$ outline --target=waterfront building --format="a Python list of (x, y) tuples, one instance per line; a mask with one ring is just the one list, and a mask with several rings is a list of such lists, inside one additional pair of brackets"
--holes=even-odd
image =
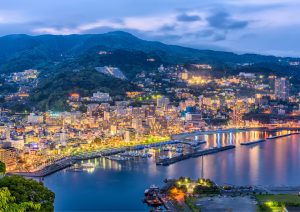
[(5, 148), (13, 148), (21, 150), (25, 149), (24, 148), (24, 144), (25, 142), (23, 137), (22, 136), (18, 136), (13, 139), (7, 139), (3, 142), (2, 147)]
[(110, 128), (110, 134), (113, 136), (117, 134), (117, 126), (115, 125), (111, 125)]
[(125, 142), (130, 142), (135, 140), (136, 138), (136, 133), (134, 129), (130, 128), (126, 130), (125, 133), (124, 138)]
[(0, 162), (1, 160), (4, 164), (5, 163), (7, 171), (13, 170), (16, 165), (17, 159), (16, 153), (15, 149), (11, 148), (7, 149), (1, 148), (0, 151)]

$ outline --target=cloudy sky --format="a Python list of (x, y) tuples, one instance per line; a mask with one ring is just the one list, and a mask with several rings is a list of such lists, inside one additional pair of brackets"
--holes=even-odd
[(70, 34), (101, 33), (109, 31), (120, 30), (128, 31), (139, 37), (150, 40), (156, 40), (171, 44), (177, 44), (191, 47), (200, 48), (232, 51), (240, 53), (245, 52), (286, 56), (295, 56), (300, 57), (300, 0), (0, 0), (0, 35), (25, 33), (34, 35), (43, 34)]

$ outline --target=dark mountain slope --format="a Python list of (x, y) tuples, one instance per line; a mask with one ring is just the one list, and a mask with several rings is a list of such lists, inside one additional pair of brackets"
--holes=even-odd
[(295, 60), (291, 58), (282, 58), (271, 56), (265, 56), (253, 54), (248, 54), (240, 55), (227, 52), (207, 50), (200, 50), (172, 45), (167, 45), (159, 42), (147, 41), (142, 40), (126, 32), (117, 31), (103, 34), (71, 35), (62, 36), (58, 35), (43, 35), (39, 36), (17, 35), (12, 35), (0, 37), (0, 63), (1, 61), (0, 71), (5, 72), (22, 71), (22, 65), (11, 67), (10, 65), (17, 60), (23, 60), (25, 64), (30, 62), (32, 57), (37, 59), (34, 62), (35, 66), (39, 67), (52, 62), (62, 61), (69, 58), (73, 58), (86, 53), (92, 49), (97, 50), (101, 50), (100, 47), (106, 50), (117, 50), (119, 49), (131, 51), (139, 51), (152, 54), (154, 53), (161, 58), (164, 62), (169, 63), (202, 62), (216, 64), (220, 64), (225, 63), (231, 65), (238, 63), (274, 63), (287, 64), (287, 62)]

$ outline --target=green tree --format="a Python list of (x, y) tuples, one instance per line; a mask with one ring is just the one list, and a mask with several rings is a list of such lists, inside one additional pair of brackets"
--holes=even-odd
[(5, 163), (4, 163), (0, 161), (0, 175), (2, 172), (2, 174), (6, 172), (6, 167)]
[(55, 194), (50, 190), (43, 185), (43, 183), (30, 179), (26, 179), (20, 176), (6, 176), (0, 180), (0, 188), (7, 187), (11, 193), (12, 196), (15, 197), (16, 203), (19, 204), (26, 202), (32, 202), (36, 204), (40, 204), (41, 206), (40, 211), (54, 211), (54, 202)]
[(27, 211), (40, 210), (40, 204), (36, 204), (32, 202), (23, 202), (19, 204), (18, 205), (15, 201), (15, 197), (11, 196), (11, 194), (7, 187), (3, 187), (5, 188), (0, 188), (0, 211), (15, 212), (23, 212)]

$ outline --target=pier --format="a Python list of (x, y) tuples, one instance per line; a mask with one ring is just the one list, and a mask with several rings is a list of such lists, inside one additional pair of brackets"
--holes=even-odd
[(274, 139), (278, 138), (285, 137), (293, 135), (300, 134), (300, 132), (293, 132), (295, 133), (290, 133), (282, 135), (275, 136), (271, 136), (266, 139)]
[(267, 141), (264, 139), (258, 139), (260, 140), (256, 140), (247, 142), (240, 143), (240, 145), (247, 145), (245, 146), (255, 144)]
[(178, 142), (180, 143), (192, 146), (193, 147), (199, 146), (199, 145), (207, 143), (207, 141), (182, 141)]
[(193, 153), (190, 153), (174, 157), (170, 158), (163, 159), (156, 162), (156, 165), (161, 165), (165, 166), (181, 161), (189, 158), (202, 156), (205, 155), (212, 154), (227, 150), (235, 148), (235, 145), (227, 145), (229, 146), (220, 147), (216, 147), (208, 149), (202, 150), (197, 151)]

